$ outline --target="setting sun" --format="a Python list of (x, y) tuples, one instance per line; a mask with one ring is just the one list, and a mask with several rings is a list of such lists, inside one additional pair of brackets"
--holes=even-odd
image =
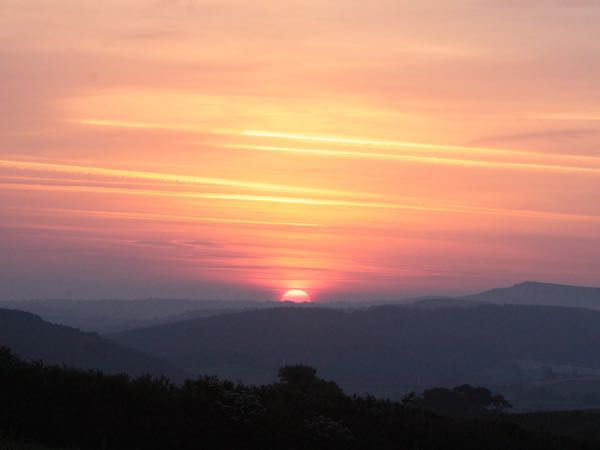
[(310, 297), (304, 290), (296, 289), (292, 289), (285, 292), (281, 298), (281, 301), (288, 301), (296, 303), (308, 302), (312, 301)]

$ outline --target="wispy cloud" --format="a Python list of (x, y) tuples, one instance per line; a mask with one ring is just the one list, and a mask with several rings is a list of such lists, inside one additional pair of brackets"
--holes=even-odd
[(547, 221), (600, 222), (600, 215), (588, 214), (567, 213), (529, 209), (514, 209), (492, 208), (454, 204), (437, 204), (430, 199), (422, 199), (422, 203), (394, 201), (392, 198), (387, 201), (362, 201), (280, 196), (271, 196), (243, 194), (188, 192), (162, 190), (132, 189), (109, 187), (78, 186), (74, 185), (4, 183), (0, 182), (0, 189), (13, 190), (19, 190), (105, 194), (118, 194), (136, 196), (164, 197), (215, 200), (219, 200), (235, 202), (250, 202), (283, 204), (299, 206), (353, 208), (379, 209), (384, 210), (413, 211), (475, 215), (485, 215), (526, 218)]
[(262, 191), (269, 191), (285, 193), (321, 195), (346, 196), (357, 194), (347, 192), (306, 187), (299, 187), (265, 183), (210, 177), (194, 176), (156, 172), (128, 170), (89, 166), (9, 160), (0, 160), (0, 168), (80, 175), (85, 175), (97, 177), (105, 177), (147, 180), (163, 182), (199, 185), (207, 185), (234, 188), (239, 188)]
[(508, 133), (488, 136), (477, 139), (472, 142), (473, 145), (477, 145), (502, 142), (542, 141), (555, 140), (570, 140), (593, 135), (600, 134), (600, 129), (588, 128), (571, 128), (567, 129), (552, 129), (537, 131), (518, 133)]
[[(271, 152), (298, 154), (321, 156), (373, 159), (428, 164), (437, 164), (453, 166), (493, 169), (530, 170), (591, 174), (600, 174), (600, 167), (573, 166), (527, 162), (510, 162), (499, 160), (477, 160), (446, 157), (405, 155), (389, 153), (323, 149), (251, 145), (235, 144), (223, 145), (228, 148), (253, 150)], [(588, 161), (593, 161), (600, 165), (600, 158), (584, 158)], [(573, 157), (573, 159), (585, 159), (582, 157)]]
[(147, 130), (155, 129), (158, 130), (179, 131), (194, 132), (206, 132), (210, 131), (203, 128), (201, 125), (192, 123), (171, 123), (149, 122), (125, 120), (99, 119), (71, 119), (71, 122), (83, 125), (102, 127), (121, 128), (125, 128)]
[[(97, 218), (108, 218), (129, 221), (127, 220), (158, 222), (199, 223), (232, 224), (248, 225), (271, 226), (298, 227), (304, 228), (319, 226), (315, 223), (262, 220), (241, 219), (226, 217), (216, 217), (198, 216), (132, 212), (101, 210), (70, 209), (60, 208), (37, 208), (34, 210), (22, 207), (17, 209), (13, 208), (12, 211), (19, 211), (23, 213), (45, 214), (58, 215), (62, 216), (66, 215), (71, 216)], [(10, 210), (8, 207), (5, 211)]]
[[(293, 141), (312, 142), (326, 144), (340, 144), (364, 147), (383, 148), (400, 148), (405, 150), (426, 152), (449, 153), (455, 154), (460, 153), (485, 155), (526, 157), (547, 158), (553, 157), (590, 162), (593, 161), (600, 163), (600, 157), (579, 156), (566, 154), (546, 154), (539, 152), (527, 151), (512, 149), (491, 147), (471, 146), (461, 146), (449, 144), (438, 144), (389, 140), (384, 140), (350, 137), (328, 136), (313, 135), (277, 132), (252, 130), (247, 130), (240, 133), (242, 136), (246, 136)], [(370, 154), (366, 152), (360, 152), (360, 154)]]
[(148, 196), (216, 200), (244, 202), (276, 203), (294, 205), (330, 207), (347, 207), (389, 209), (403, 209), (435, 211), (439, 209), (415, 205), (408, 205), (380, 202), (302, 197), (276, 196), (206, 192), (194, 192), (152, 189), (131, 189), (114, 187), (48, 184), (35, 183), (33, 179), (30, 183), (0, 183), (0, 188), (11, 190), (20, 190), (91, 193), (102, 194), (118, 194), (138, 196)]

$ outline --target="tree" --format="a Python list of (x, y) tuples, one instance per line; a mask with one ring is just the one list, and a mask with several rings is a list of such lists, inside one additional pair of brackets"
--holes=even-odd
[(510, 403), (500, 394), (493, 395), (489, 390), (483, 387), (475, 387), (465, 384), (451, 389), (445, 388), (434, 388), (425, 390), (420, 396), (410, 395), (403, 397), (403, 403), (416, 407), (433, 411), (444, 414), (466, 416), (480, 415), (492, 412), (499, 413), (511, 407)]
[(278, 376), (280, 383), (285, 384), (293, 385), (298, 387), (315, 385), (319, 380), (316, 375), (316, 369), (310, 366), (304, 365), (292, 365), (281, 367), (278, 372)]

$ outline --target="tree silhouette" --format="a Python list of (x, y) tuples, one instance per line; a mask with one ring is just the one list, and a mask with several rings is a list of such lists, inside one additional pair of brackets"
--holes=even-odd
[[(8, 436), (12, 442), (24, 441), (52, 448), (69, 448), (83, 450), (162, 450), (166, 449), (193, 450), (204, 448), (213, 450), (283, 448), (287, 450), (318, 450), (322, 449), (371, 450), (437, 449), (485, 450), (572, 450), (585, 448), (579, 442), (526, 429), (510, 418), (501, 414), (467, 419), (444, 417), (416, 408), (372, 397), (346, 396), (335, 383), (318, 378), (315, 368), (300, 365), (280, 368), (280, 382), (258, 387), (242, 385), (212, 377), (200, 377), (178, 386), (163, 378), (144, 377), (132, 379), (124, 375), (108, 375), (21, 361), (5, 349), (0, 349), (0, 436)], [(449, 399), (454, 403), (475, 404), (479, 410), (505, 407), (502, 398), (488, 395), (488, 390), (467, 386), (452, 389), (430, 390), (415, 400)]]
[(318, 380), (316, 373), (316, 369), (310, 366), (302, 365), (292, 365), (281, 367), (278, 372), (278, 378), (281, 383), (301, 387), (307, 387), (316, 384)]
[(475, 387), (465, 384), (451, 389), (445, 388), (434, 388), (425, 390), (419, 397), (412, 393), (402, 398), (405, 404), (445, 414), (453, 415), (474, 416), (490, 413), (501, 413), (506, 409), (511, 407), (510, 403), (500, 394), (493, 395), (487, 388), (481, 387)]

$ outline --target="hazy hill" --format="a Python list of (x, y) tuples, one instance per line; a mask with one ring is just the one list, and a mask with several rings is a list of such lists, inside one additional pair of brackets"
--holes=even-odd
[(432, 297), (430, 298), (424, 298), (413, 301), (407, 306), (410, 306), (424, 308), (429, 308), (433, 309), (438, 308), (471, 307), (477, 306), (482, 303), (471, 300), (457, 298), (445, 297)]
[(529, 305), (543, 305), (577, 307), (581, 307), (600, 310), (600, 288), (584, 287), (554, 284), (535, 282), (523, 282), (507, 288), (498, 288), (490, 290), (477, 294), (464, 297), (463, 299), (481, 301), (491, 303)]
[(24, 311), (38, 315), (45, 320), (81, 329), (87, 331), (112, 332), (199, 317), (263, 307), (274, 307), (272, 302), (199, 300), (183, 299), (150, 299), (128, 300), (90, 300), (49, 299), (41, 300), (0, 301), (0, 308), (12, 309)]
[(539, 306), (493, 305), (475, 305), (469, 308), (461, 307), (434, 308), (387, 306), (351, 311), (310, 308), (281, 308), (224, 315), (147, 328), (111, 335), (116, 342), (165, 358), (193, 373), (210, 373), (256, 383), (270, 381), (280, 365), (297, 363), (310, 364), (348, 390), (397, 397), (408, 390), (429, 386), (475, 383), (489, 386), (528, 382), (548, 382), (576, 374), (598, 381), (600, 365), (600, 313), (584, 309)]
[(49, 323), (32, 314), (20, 311), (0, 309), (0, 346), (8, 347), (21, 357), (26, 359), (41, 360), (48, 364), (65, 364), (76, 368), (101, 370), (107, 373), (125, 373), (137, 376), (148, 374), (159, 375), (163, 374), (177, 380), (181, 380), (185, 373), (172, 365), (157, 358), (136, 350), (130, 349), (101, 337), (95, 333), (85, 333), (70, 327)]
[[(234, 301), (195, 299), (164, 299), (153, 298), (134, 300), (76, 300), (64, 299), (0, 301), (0, 308), (15, 309), (33, 313), (48, 321), (74, 327), (87, 331), (110, 333), (204, 317), (249, 310), (290, 306), (292, 304), (279, 302), (242, 300)], [(471, 306), (474, 301), (486, 303), (583, 307), (600, 310), (600, 288), (592, 288), (530, 282), (524, 282), (508, 288), (499, 288), (460, 298), (444, 297), (427, 297), (391, 300), (376, 300), (356, 302), (340, 301), (303, 305), (301, 307), (316, 307), (355, 310), (383, 304), (412, 305), (427, 308)]]

